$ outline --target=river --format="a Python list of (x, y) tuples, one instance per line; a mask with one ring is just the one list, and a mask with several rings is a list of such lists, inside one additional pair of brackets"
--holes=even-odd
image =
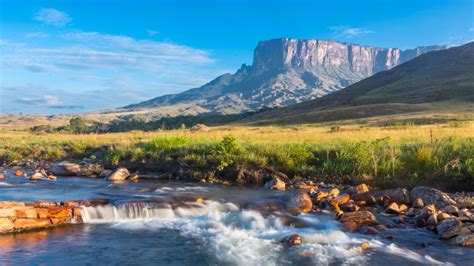
[[(435, 264), (474, 265), (474, 253), (472, 249), (459, 247), (447, 241), (438, 240), (434, 233), (425, 229), (389, 229), (380, 235), (367, 235), (343, 232), (340, 224), (329, 211), (293, 216), (282, 209), (270, 210), (267, 206), (280, 206), (285, 204), (293, 191), (272, 191), (256, 188), (245, 188), (170, 181), (143, 180), (135, 183), (111, 183), (100, 179), (61, 177), (56, 181), (31, 181), (25, 178), (11, 178), (0, 181), (0, 200), (35, 201), (39, 200), (58, 201), (104, 198), (111, 199), (113, 204), (106, 206), (86, 207), (83, 211), (84, 224), (70, 225), (39, 231), (0, 235), (0, 264), (97, 265), (123, 264), (198, 265), (341, 265), (430, 265)], [(290, 234), (300, 234), (303, 240), (303, 245), (290, 247), (279, 242)], [(172, 203), (198, 197), (204, 200), (176, 206)], [(358, 245), (368, 240), (371, 248), (362, 252)], [(428, 243), (428, 247), (421, 247), (420, 243)]]

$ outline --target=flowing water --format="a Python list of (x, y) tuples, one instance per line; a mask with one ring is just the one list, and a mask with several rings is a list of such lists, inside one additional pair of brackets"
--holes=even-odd
[[(214, 265), (285, 265), (289, 264), (308, 265), (368, 265), (426, 265), (439, 264), (474, 265), (474, 253), (472, 249), (458, 247), (447, 241), (439, 241), (434, 233), (423, 229), (389, 229), (386, 234), (376, 236), (346, 233), (341, 230), (341, 225), (330, 212), (292, 216), (280, 208), (272, 209), (267, 206), (283, 206), (293, 191), (283, 192), (249, 188), (229, 187), (191, 183), (163, 181), (142, 181), (135, 183), (109, 183), (103, 180), (80, 178), (59, 178), (56, 182), (42, 181), (32, 182), (23, 178), (10, 178), (0, 183), (0, 200), (18, 200), (27, 201), (46, 200), (57, 201), (104, 198), (113, 200), (110, 205), (83, 208), (84, 224), (71, 225), (45, 230), (0, 236), (0, 264), (102, 265), (107, 264)], [(289, 247), (280, 243), (281, 238), (295, 233), (302, 236), (303, 244), (295, 247)], [(358, 245), (364, 241), (369, 241), (372, 248), (362, 253)], [(199, 202), (187, 200), (197, 196), (207, 199)], [(422, 248), (419, 243), (429, 243), (428, 247)], [(395, 238), (391, 240), (384, 238), (388, 234)]]

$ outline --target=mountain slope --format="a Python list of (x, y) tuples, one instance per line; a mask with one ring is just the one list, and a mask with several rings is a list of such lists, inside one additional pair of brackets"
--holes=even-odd
[(311, 122), (354, 118), (426, 110), (430, 105), (437, 106), (441, 105), (455, 107), (461, 105), (474, 109), (474, 41), (467, 44), (445, 50), (432, 52), (422, 55), (410, 61), (386, 71), (381, 72), (354, 84), (344, 89), (321, 98), (285, 108), (279, 108), (267, 111), (251, 117), (246, 121), (263, 121), (286, 122), (290, 121)]
[(438, 46), (421, 47), (404, 51), (394, 48), (378, 48), (335, 42), (337, 41), (305, 40), (284, 38), (260, 42), (254, 53), (254, 60), (251, 66), (244, 65), (234, 74), (225, 74), (206, 84), (201, 87), (192, 89), (179, 94), (161, 96), (141, 103), (125, 106), (122, 110), (137, 110), (147, 108), (160, 108), (166, 106), (171, 107), (177, 105), (197, 106), (204, 112), (228, 114), (260, 109), (264, 107), (286, 106), (314, 99), (339, 90), (360, 80), (380, 71), (386, 70), (420, 55), (430, 51), (443, 49), (446, 47)]

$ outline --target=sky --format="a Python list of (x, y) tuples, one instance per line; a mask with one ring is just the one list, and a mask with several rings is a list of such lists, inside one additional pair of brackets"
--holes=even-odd
[(224, 73), (234, 73), (243, 63), (251, 64), (254, 49), (259, 41), (283, 37), (332, 40), (381, 47), (412, 48), (417, 46), (437, 44), (458, 45), (474, 40), (474, 0), (400, 0), (316, 1), (290, 0), (286, 1), (230, 0), (210, 1), (152, 0), (67, 0), (57, 1), (35, 0), (0, 0), (0, 113), (36, 113), (49, 114), (90, 112), (123, 106), (167, 94), (178, 93), (204, 84)]

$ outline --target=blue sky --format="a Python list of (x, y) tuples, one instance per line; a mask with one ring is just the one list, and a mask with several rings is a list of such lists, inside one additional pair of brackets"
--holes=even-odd
[(439, 44), (458, 45), (474, 39), (474, 0), (459, 0), (339, 1), (252, 1), (248, 0), (194, 1), (143, 1), (81, 0), (46, 1), (0, 0), (0, 63), (1, 113), (57, 113), (86, 112), (122, 106), (166, 94), (175, 93), (199, 86), (221, 74), (237, 70), (243, 62), (251, 65), (254, 46), (261, 40), (284, 37), (327, 39), (381, 47), (396, 47), (405, 49), (423, 45)]

